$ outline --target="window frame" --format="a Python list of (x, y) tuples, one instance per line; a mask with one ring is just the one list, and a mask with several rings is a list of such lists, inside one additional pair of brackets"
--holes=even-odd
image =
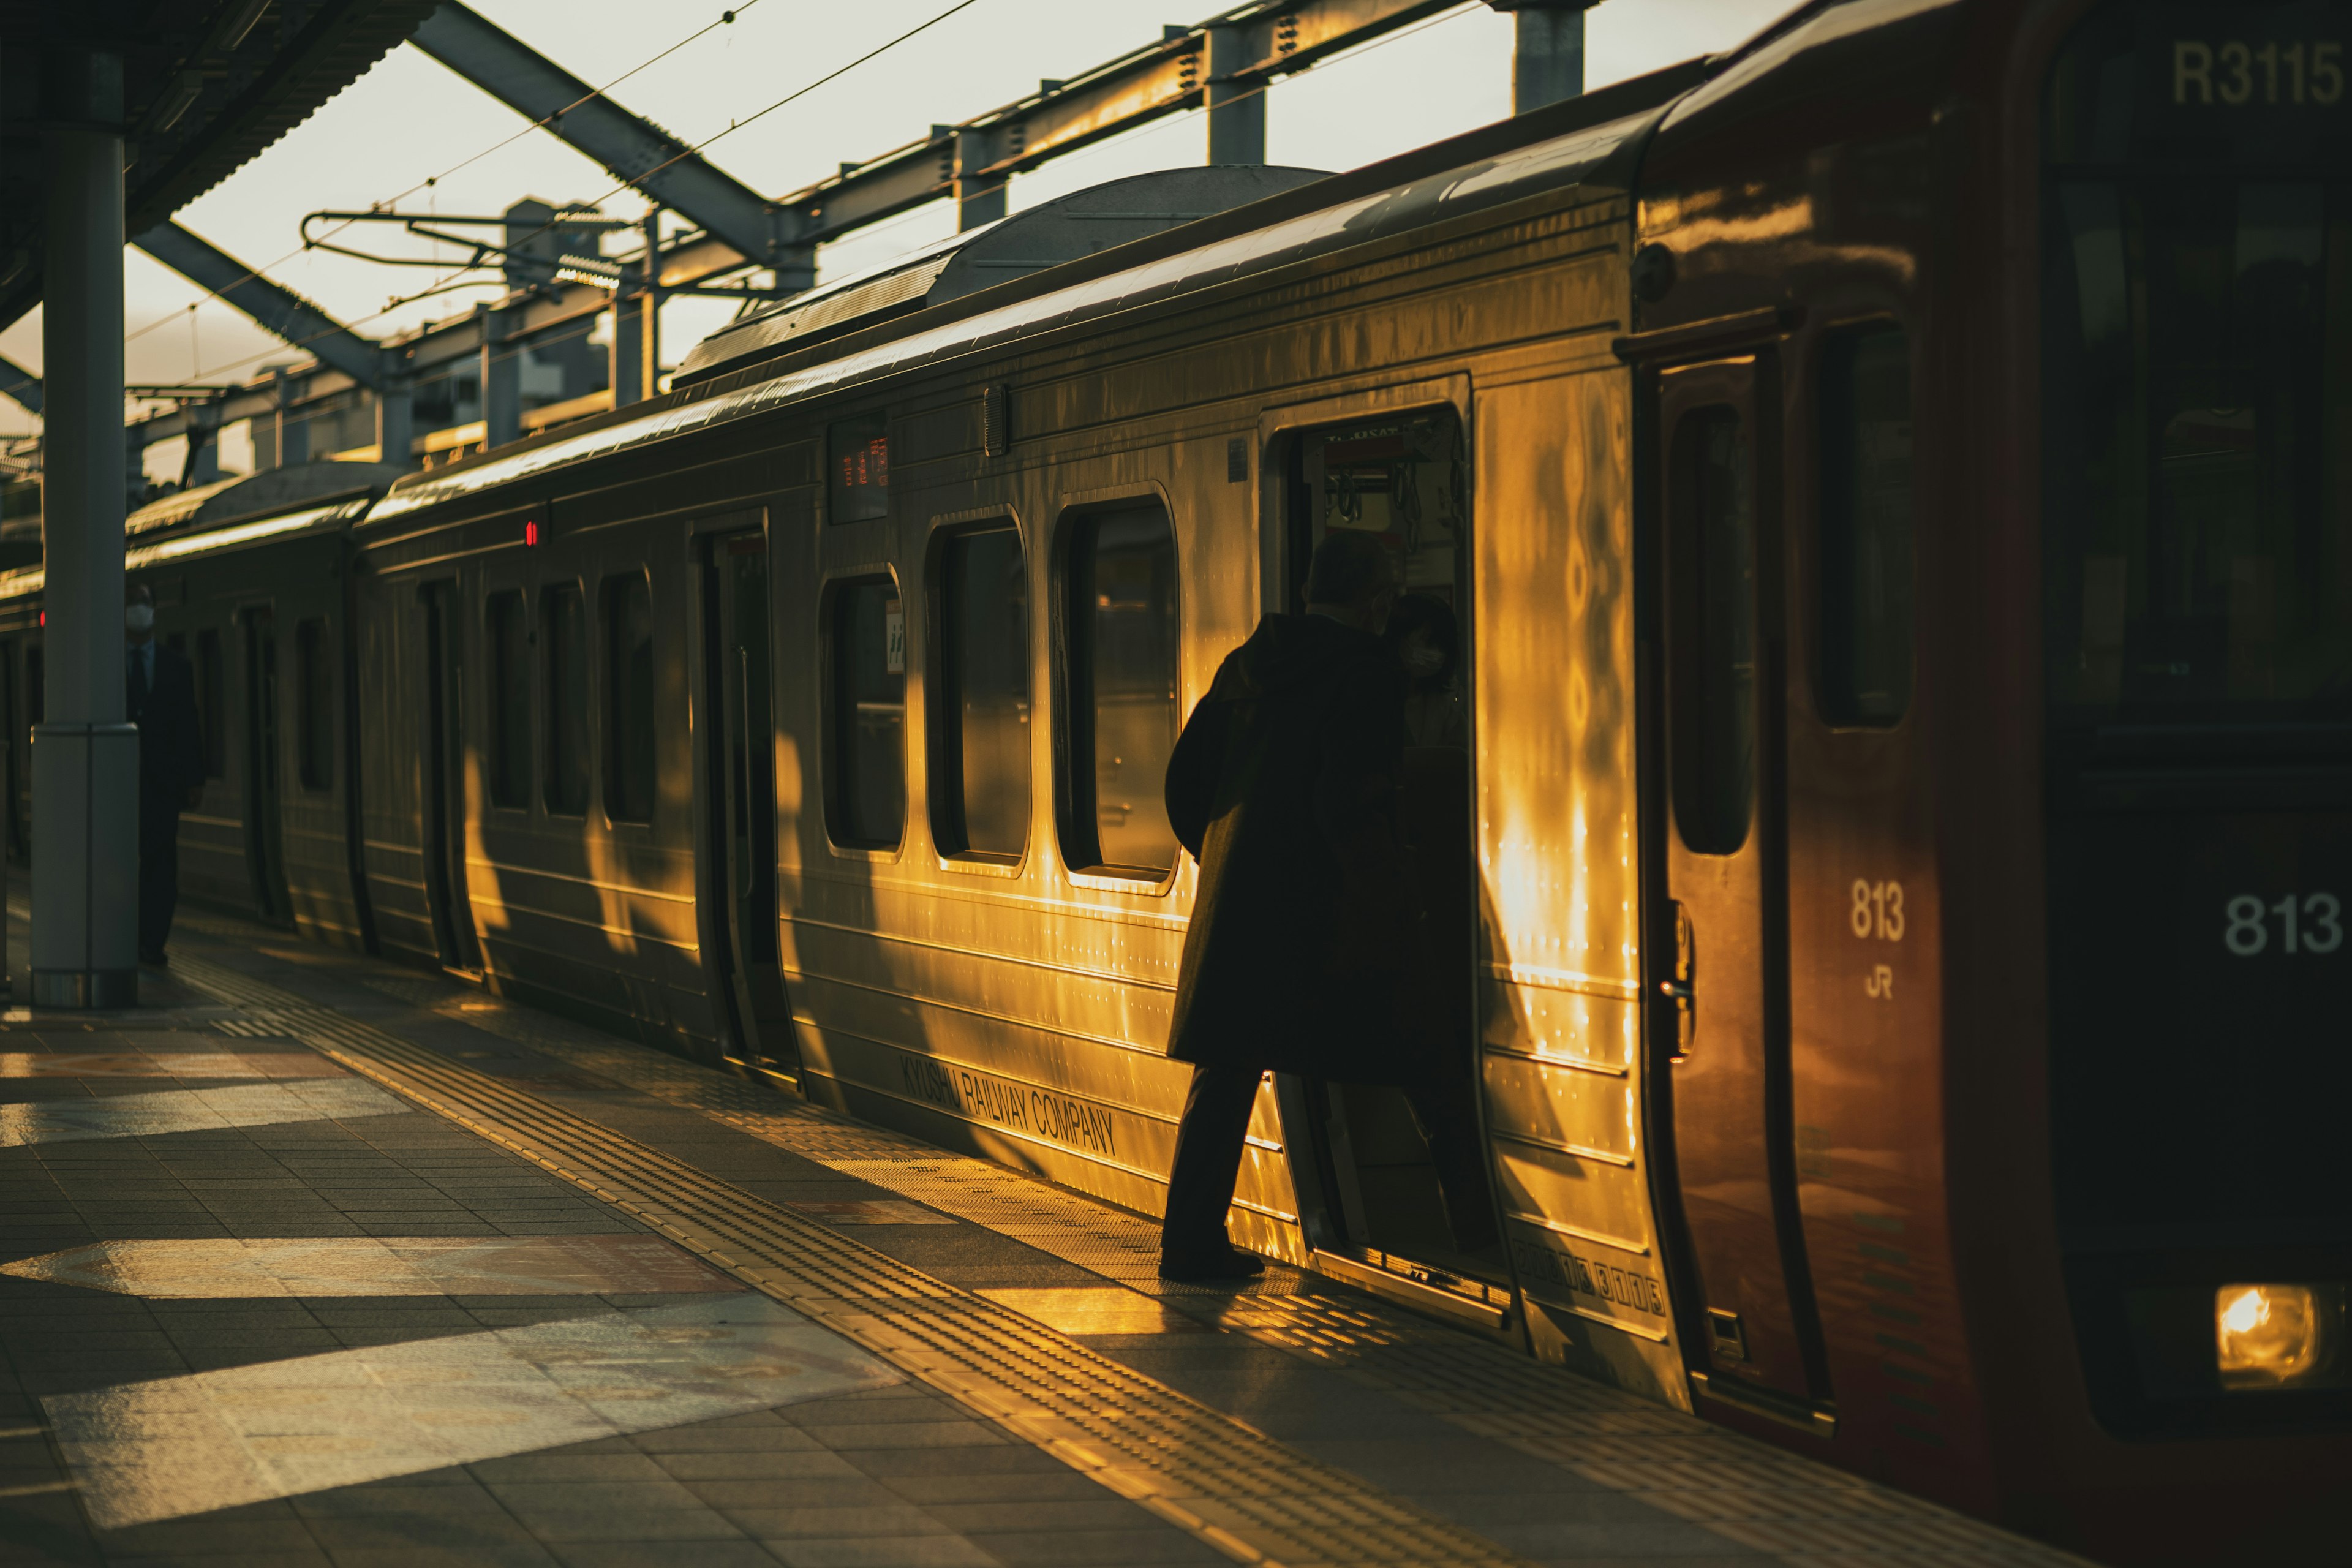
[(970, 849), (965, 830), (959, 689), (949, 673), (948, 553), (961, 541), (992, 533), (1012, 532), (1019, 549), (1025, 592), (1034, 588), (1032, 536), (1013, 510), (992, 508), (936, 519), (925, 563), (923, 692), (925, 806), (939, 866), (962, 873), (1009, 878), (1021, 876), (1036, 845), (1037, 773), (1034, 737), (1046, 706), (1039, 700), (1035, 594), (1029, 592), (1023, 670), (1031, 721), (1031, 753), (1026, 793), (1027, 824), (1020, 854)]
[(543, 766), (540, 769), (539, 795), (541, 810), (551, 818), (585, 821), (596, 808), (599, 785), (595, 643), (583, 580), (576, 575), (543, 580), (537, 588), (540, 626), (551, 627), (553, 618), (547, 613), (550, 598), (568, 593), (578, 605), (580, 680), (583, 700), (574, 720), (580, 728), (578, 805), (558, 801), (554, 796), (562, 769), (562, 753), (552, 727), (561, 721), (567, 705), (560, 700), (551, 663), (558, 656), (558, 640), (551, 632), (541, 649), (536, 678), (543, 697), (538, 742), (543, 749)]
[(845, 753), (841, 738), (839, 697), (843, 677), (837, 655), (837, 616), (845, 593), (861, 585), (887, 582), (898, 601), (904, 627), (907, 600), (903, 584), (894, 564), (877, 563), (828, 571), (819, 582), (816, 624), (820, 752), (818, 771), (823, 827), (828, 849), (837, 858), (888, 863), (901, 859), (908, 841), (908, 824), (917, 816), (911, 762), (918, 748), (909, 745), (908, 731), (918, 663), (911, 647), (901, 673), (899, 770), (901, 792), (899, 832), (891, 844), (861, 842), (843, 836), (843, 796), (840, 770)]
[[(608, 828), (653, 826), (660, 818), (661, 787), (658, 683), (658, 618), (656, 613), (649, 568), (631, 564), (600, 575), (595, 610), (597, 627), (591, 645), (603, 656), (591, 655), (597, 675), (591, 705), (599, 711), (602, 731), (591, 749), (600, 786), (604, 819)], [(648, 771), (644, 816), (620, 816), (615, 805), (629, 758), (624, 755), (623, 705), (626, 700), (616, 674), (620, 650), (615, 634), (615, 589), (625, 592), (632, 583), (644, 587), (646, 638), (649, 654), (649, 680), (643, 731)]]
[[(1073, 886), (1153, 897), (1171, 894), (1189, 858), (1181, 843), (1176, 844), (1170, 867), (1156, 876), (1147, 876), (1148, 867), (1123, 870), (1102, 862), (1082, 863), (1071, 852), (1081, 842), (1099, 850), (1098, 829), (1081, 826), (1076, 785), (1078, 704), (1073, 663), (1071, 552), (1081, 530), (1094, 519), (1130, 509), (1155, 506), (1166, 521), (1176, 560), (1171, 584), (1175, 595), (1177, 734), (1190, 713), (1184, 660), (1187, 596), (1183, 591), (1184, 550), (1175, 506), (1164, 487), (1155, 483), (1076, 494), (1067, 498), (1055, 519), (1051, 537), (1047, 587), (1047, 659), (1054, 827), (1062, 872)], [(1087, 704), (1086, 753), (1092, 758), (1092, 703)], [(1084, 804), (1091, 808), (1094, 796), (1089, 784)]]

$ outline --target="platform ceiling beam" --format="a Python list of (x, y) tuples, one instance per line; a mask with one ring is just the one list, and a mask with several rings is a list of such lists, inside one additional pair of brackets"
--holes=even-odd
[(475, 86), (598, 163), (656, 205), (678, 213), (757, 265), (788, 273), (814, 268), (804, 250), (794, 244), (772, 203), (712, 164), (671, 133), (625, 109), (456, 0), (446, 0), (410, 40), (415, 46)]
[(1331, 55), (1452, 8), (1460, 0), (1265, 0), (1234, 8), (1194, 27), (1167, 27), (1161, 39), (1071, 79), (1042, 83), (1038, 93), (957, 125), (933, 126), (931, 135), (780, 199), (778, 205), (799, 220), (797, 242), (814, 246), (940, 196), (958, 195), (965, 227), (990, 210), (972, 198), (987, 199), (1010, 176), (1175, 111), (1213, 106), (1213, 162), (1263, 161), (1265, 87)]
[(315, 303), (273, 281), (175, 223), (166, 223), (140, 234), (132, 240), (138, 248), (235, 306), (268, 331), (373, 390), (382, 387), (383, 355), (379, 345), (343, 326)]
[(37, 416), (43, 413), (44, 396), (42, 381), (39, 377), (4, 357), (0, 357), (0, 394), (10, 397)]

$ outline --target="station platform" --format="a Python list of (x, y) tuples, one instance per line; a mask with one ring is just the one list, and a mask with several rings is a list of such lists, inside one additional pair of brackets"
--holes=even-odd
[[(226, 919), (184, 913), (168, 973), (149, 971), (140, 1011), (101, 1016), (5, 1013), (0, 1040), (0, 1562), (411, 1568), (428, 1564), (875, 1568), (1234, 1563), (2013, 1568), (2081, 1561), (1605, 1387), (1315, 1276), (1277, 1268), (1243, 1291), (1159, 1282), (1154, 1222), (1018, 1173), (810, 1107), (772, 1085), (702, 1067), (433, 977)], [(22, 908), (11, 910), (10, 954), (25, 953)]]

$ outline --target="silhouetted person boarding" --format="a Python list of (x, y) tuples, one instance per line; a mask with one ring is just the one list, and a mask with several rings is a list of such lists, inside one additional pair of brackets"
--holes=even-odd
[(1173, 1009), (1169, 1054), (1195, 1066), (1178, 1137), (1163, 1230), (1160, 1276), (1177, 1279), (1244, 1278), (1263, 1271), (1262, 1261), (1231, 1247), (1224, 1226), (1258, 1084), (1266, 1070), (1369, 1082), (1395, 1081), (1406, 1074), (1413, 1031), (1401, 1016), (1406, 960), (1416, 921), (1395, 815), (1404, 728), (1402, 669), (1380, 637), (1397, 592), (1387, 552), (1372, 535), (1334, 531), (1316, 551), (1308, 572), (1306, 615), (1269, 614), (1244, 645), (1228, 657), (1175, 744), (1166, 780), (1166, 802), (1175, 833), (1202, 866)]
[(199, 803), (205, 776), (203, 737), (192, 668), (186, 658), (155, 642), (153, 595), (145, 585), (134, 585), (127, 594), (126, 714), (140, 730), (139, 871), (138, 950), (140, 963), (157, 966), (168, 963), (164, 951), (176, 905), (179, 813)]

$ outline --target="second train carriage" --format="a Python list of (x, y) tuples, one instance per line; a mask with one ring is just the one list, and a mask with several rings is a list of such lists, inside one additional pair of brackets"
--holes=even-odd
[[(1735, 58), (1662, 74), (967, 297), (923, 297), (955, 253), (740, 324), (698, 349), (675, 395), (398, 484), (382, 502), (134, 540), (134, 571), (175, 563), (158, 626), (220, 643), (220, 802), (190, 824), (190, 892), (457, 973), (1153, 1212), (1186, 1075), (1160, 1054), (1192, 876), (1159, 808), (1159, 771), (1189, 704), (1263, 611), (1295, 607), (1306, 555), (1328, 528), (1374, 530), (1464, 627), (1467, 733), (1415, 754), (1407, 829), (1460, 886), (1439, 941), (1460, 952), (1505, 1250), (1460, 1252), (1396, 1091), (1281, 1079), (1263, 1091), (1234, 1222), (1238, 1237), (1808, 1453), (2119, 1559), (2326, 1561), (2325, 1489), (2352, 1458), (2343, 1310), (2352, 1240), (2324, 1128), (2340, 1097), (2347, 776), (2347, 455), (2345, 180), (2339, 4), (2217, 8), (1856, 0), (1808, 6)], [(2262, 1173), (2202, 1186), (2175, 1124), (2240, 982), (2259, 1032), (2319, 1046)], [(0, 654), (13, 735), (37, 711), (36, 579), (0, 578)], [(2231, 118), (2231, 50), (2300, 50), (2299, 92)], [(2135, 889), (2111, 940), (2083, 925), (2099, 877)], [(2260, 1135), (2243, 1096), (2206, 1096), (2232, 1136)], [(2282, 1327), (2229, 1338), (2256, 1284)], [(2127, 411), (2167, 397), (2180, 406), (2152, 441)], [(2163, 954), (2164, 983), (2134, 978), (2132, 942)]]

